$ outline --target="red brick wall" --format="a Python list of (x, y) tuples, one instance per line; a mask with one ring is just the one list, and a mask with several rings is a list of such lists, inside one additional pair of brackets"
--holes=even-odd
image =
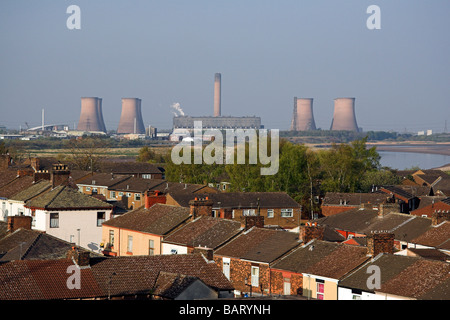
[(450, 210), (450, 206), (449, 205), (442, 202), (438, 202), (431, 205), (427, 206), (420, 209), (417, 209), (410, 212), (411, 215), (421, 216), (423, 215), (427, 215), (427, 217), (431, 218), (433, 213), (433, 212), (441, 210), (441, 211), (445, 211)]
[[(232, 258), (230, 260), (230, 280), (236, 290), (243, 292), (250, 292), (251, 276), (251, 267), (255, 266), (259, 267), (259, 287), (251, 287), (252, 293), (267, 294), (270, 292), (270, 270), (268, 265), (264, 264), (259, 264)], [(214, 256), (214, 260), (221, 270), (223, 269), (222, 262), (222, 257)], [(247, 278), (247, 286), (245, 283), (245, 278)], [(262, 285), (262, 291), (260, 290)]]
[(303, 276), (301, 274), (271, 269), (271, 293), (274, 294), (284, 295), (284, 284), (286, 280), (285, 278), (289, 278), (291, 289), (290, 295), (302, 295)]
[(353, 206), (348, 206), (338, 205), (334, 206), (330, 205), (326, 205), (321, 207), (323, 217), (324, 216), (329, 216), (337, 214), (345, 211), (350, 210), (356, 208)]

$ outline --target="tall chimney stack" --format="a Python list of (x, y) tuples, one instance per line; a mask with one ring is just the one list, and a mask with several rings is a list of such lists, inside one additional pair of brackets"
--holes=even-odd
[(216, 73), (215, 75), (214, 90), (214, 117), (220, 117), (221, 115), (221, 75), (220, 73)]

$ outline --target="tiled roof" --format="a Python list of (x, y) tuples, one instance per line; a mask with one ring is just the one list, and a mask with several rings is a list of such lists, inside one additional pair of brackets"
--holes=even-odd
[[(67, 253), (74, 245), (70, 243), (45, 233), (34, 230), (19, 229), (0, 239), (0, 255), (4, 255), (0, 258), (0, 262), (4, 261), (19, 260), (44, 260), (65, 258)], [(80, 248), (80, 250), (85, 251), (85, 249)]]
[(31, 186), (34, 182), (34, 178), (31, 176), (20, 176), (11, 181), (7, 184), (3, 185), (0, 189), (0, 197), (3, 197), (8, 199), (15, 195), (17, 193)]
[(8, 169), (6, 170), (0, 170), (0, 188), (7, 184), (13, 180), (17, 177), (17, 170)]
[(344, 212), (322, 218), (318, 219), (317, 221), (319, 225), (326, 225), (336, 229), (361, 233), (378, 217), (378, 211), (370, 209), (352, 209)]
[(66, 259), (59, 260), (24, 260), (8, 262), (0, 265), (0, 300), (41, 300), (89, 298), (103, 296), (103, 294), (94, 278), (90, 268), (80, 269), (80, 278), (82, 282), (80, 289), (68, 289), (67, 282), (71, 274), (67, 272), (69, 267), (73, 265), (73, 261)]
[(196, 246), (200, 246), (214, 249), (236, 235), (242, 230), (241, 223), (236, 221), (225, 219), (202, 216), (187, 224), (164, 239), (164, 242), (178, 244), (192, 247)]
[(214, 262), (208, 262), (201, 254), (191, 254), (187, 255), (172, 255), (142, 256), (107, 258), (103, 257), (91, 258), (89, 266), (80, 268), (81, 289), (69, 289), (67, 283), (71, 275), (68, 268), (74, 266), (73, 262), (68, 259), (40, 260), (24, 260), (7, 262), (0, 265), (0, 300), (41, 300), (62, 299), (105, 298), (110, 294), (114, 296), (152, 294), (161, 272), (175, 273), (197, 278), (215, 290), (233, 290), (233, 286)]
[[(425, 294), (444, 281), (448, 280), (450, 277), (450, 264), (439, 261), (424, 259), (418, 259), (416, 262), (403, 270), (396, 276), (381, 285), (381, 292), (405, 297), (418, 298)], [(447, 292), (446, 295), (441, 297), (441, 299), (450, 299), (450, 292)]]
[(375, 193), (347, 193), (327, 192), (323, 200), (322, 205), (340, 205), (345, 204), (349, 206), (358, 206), (363, 203), (379, 204), (385, 202), (387, 197), (385, 194)]
[(126, 213), (120, 216), (104, 222), (102, 225), (120, 228), (125, 228), (131, 230), (149, 233), (159, 235), (165, 235), (176, 227), (185, 222), (190, 216), (190, 212), (189, 208), (175, 206), (163, 204), (156, 204), (148, 209), (141, 207)]
[(226, 290), (232, 290), (233, 286), (214, 262), (207, 262), (201, 254), (188, 254), (186, 255), (167, 255), (145, 256), (117, 257), (113, 258), (101, 259), (91, 264), (92, 271), (97, 281), (104, 292), (106, 292), (110, 289), (112, 295), (123, 295), (141, 293), (150, 293), (155, 288), (155, 284), (161, 271), (186, 275), (199, 278), (207, 285), (215, 289)]
[(415, 262), (418, 259), (414, 257), (388, 254), (383, 253), (379, 255), (353, 272), (346, 275), (339, 283), (340, 286), (348, 288), (352, 288), (366, 291), (367, 292), (374, 292), (372, 288), (368, 289), (367, 282), (369, 274), (367, 272), (369, 266), (374, 265), (380, 268), (380, 281), (382, 285), (396, 276)]
[(112, 209), (112, 205), (88, 195), (81, 193), (74, 189), (67, 186), (58, 186), (53, 189), (29, 201), (26, 205), (27, 207), (47, 209), (53, 210), (76, 209), (80, 210), (87, 209)]
[(177, 273), (173, 273), (161, 271), (158, 276), (155, 285), (153, 289), (153, 295), (161, 297), (168, 299), (175, 299), (187, 288), (195, 281), (201, 281), (196, 277), (184, 275)]
[(292, 232), (253, 227), (235, 238), (220, 248), (215, 251), (215, 254), (221, 256), (231, 257), (267, 263), (271, 263), (300, 244), (299, 235), (300, 234)]
[(277, 269), (299, 273), (303, 273), (309, 268), (319, 262), (338, 248), (340, 244), (336, 243), (318, 240), (314, 240), (314, 241), (297, 248), (290, 253), (286, 255), (279, 260), (273, 264), (272, 268)]
[(330, 216), (318, 219), (317, 221), (319, 225), (324, 225), (335, 229), (358, 233), (361, 234), (369, 234), (382, 231), (385, 232), (394, 233), (395, 239), (403, 241), (409, 241), (418, 236), (427, 230), (431, 224), (431, 219), (399, 213), (389, 213), (382, 216), (378, 216), (378, 211), (369, 209), (353, 209)]
[(443, 248), (443, 246), (448, 246), (448, 241), (450, 238), (450, 221), (445, 221), (435, 226), (430, 226), (424, 233), (417, 237), (412, 240), (411, 242), (422, 245), (432, 247), (439, 248)]
[(50, 189), (51, 187), (51, 182), (47, 180), (42, 180), (21, 191), (17, 193), (9, 199), (13, 200), (25, 202), (42, 193)]
[(389, 194), (391, 193), (397, 196), (399, 196), (406, 199), (407, 200), (411, 199), (415, 197), (416, 196), (406, 191), (399, 187), (395, 186), (383, 186), (382, 188), (386, 190), (386, 191), (381, 190), (381, 191)]
[(166, 194), (168, 193), (172, 194), (179, 193), (194, 193), (200, 191), (201, 191), (201, 189), (206, 187), (206, 185), (199, 184), (181, 183), (165, 181), (161, 184), (154, 187), (150, 188), (150, 190), (157, 190), (162, 192)]
[(79, 185), (92, 185), (109, 187), (121, 182), (127, 179), (131, 178), (131, 175), (116, 175), (109, 173), (95, 173), (94, 175), (85, 177), (76, 183)]
[(438, 260), (443, 261), (450, 260), (450, 255), (444, 253), (437, 249), (431, 249), (425, 248), (427, 249), (421, 248), (408, 248), (407, 250), (419, 256), (424, 258)]
[(121, 191), (130, 192), (138, 192), (143, 193), (148, 190), (162, 186), (166, 180), (158, 179), (147, 179), (141, 178), (131, 177), (110, 187), (109, 190)]
[[(339, 285), (343, 287), (357, 289), (369, 292), (377, 291), (383, 294), (389, 294), (418, 299), (442, 299), (446, 300), (450, 299), (449, 280), (450, 264), (440, 261), (424, 259), (425, 258), (386, 254), (381, 254), (376, 257), (353, 272), (349, 274), (340, 281)], [(367, 271), (370, 265), (377, 266), (380, 270), (380, 275), (381, 289), (376, 289), (368, 288), (367, 283), (368, 275)]]
[(335, 279), (339, 279), (368, 260), (368, 251), (366, 247), (354, 246), (353, 245), (339, 244), (335, 250), (316, 263), (305, 270), (304, 272), (307, 273)]
[(196, 197), (203, 198), (207, 197), (214, 202), (213, 207), (230, 208), (257, 208), (258, 202), (259, 201), (260, 208), (297, 208), (301, 206), (286, 193), (282, 192), (222, 192), (218, 193), (198, 193), (194, 194), (184, 193), (169, 193), (179, 205), (187, 207), (189, 206), (189, 201), (194, 199)]
[(113, 172), (114, 173), (123, 174), (144, 173), (162, 174), (161, 170), (156, 166), (152, 164), (143, 162), (125, 161), (127, 162), (121, 161), (105, 161), (100, 164), (100, 172), (109, 173)]

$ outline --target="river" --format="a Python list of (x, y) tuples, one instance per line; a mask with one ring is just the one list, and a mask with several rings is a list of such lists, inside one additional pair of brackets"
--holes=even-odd
[(430, 169), (440, 167), (446, 165), (450, 163), (450, 156), (446, 155), (439, 154), (423, 153), (407, 152), (387, 151), (377, 151), (381, 157), (380, 162), (382, 166), (386, 166), (395, 169), (401, 170), (410, 169), (413, 167), (418, 167), (422, 169)]

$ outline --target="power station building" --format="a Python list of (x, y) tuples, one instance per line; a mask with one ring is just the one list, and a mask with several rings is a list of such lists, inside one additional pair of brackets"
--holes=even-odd
[(195, 127), (195, 122), (200, 121), (202, 129), (216, 129), (220, 130), (231, 129), (260, 129), (264, 128), (261, 122), (261, 118), (256, 116), (244, 116), (240, 117), (230, 116), (221, 116), (221, 74), (215, 72), (214, 81), (213, 116), (194, 116), (178, 115), (173, 117), (173, 130), (170, 139), (174, 141), (178, 141), (184, 137), (190, 136)]
[(173, 129), (194, 129), (194, 121), (202, 121), (202, 127), (206, 129), (232, 129), (236, 128), (249, 129), (259, 129), (263, 128), (261, 124), (261, 118), (254, 116), (239, 117), (225, 116), (216, 117), (200, 116), (196, 117), (188, 116), (177, 116), (173, 118)]

